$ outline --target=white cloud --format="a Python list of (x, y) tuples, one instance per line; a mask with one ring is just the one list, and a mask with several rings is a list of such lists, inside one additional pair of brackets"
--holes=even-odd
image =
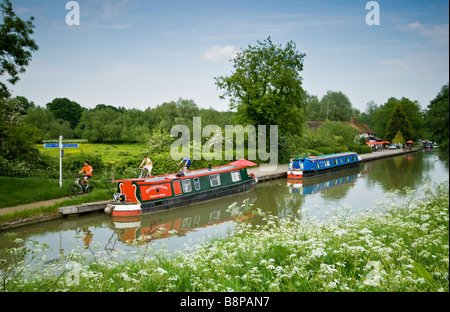
[(236, 53), (234, 45), (230, 45), (224, 46), (222, 47), (218, 45), (215, 45), (211, 47), (204, 53), (203, 57), (206, 59), (213, 61), (219, 61), (228, 60), (234, 57)]
[(407, 24), (407, 28), (412, 31), (416, 32), (429, 38), (434, 42), (440, 43), (444, 43), (444, 44), (449, 42), (449, 26), (448, 24), (436, 25), (429, 27), (423, 25), (417, 21), (416, 22)]

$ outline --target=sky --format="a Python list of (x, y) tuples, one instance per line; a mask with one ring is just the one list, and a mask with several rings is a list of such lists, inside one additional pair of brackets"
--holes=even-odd
[(258, 1), (171, 0), (75, 0), (79, 10), (68, 0), (12, 0), (14, 11), (24, 20), (33, 15), (35, 27), (33, 37), (39, 47), (26, 70), (14, 86), (9, 85), (14, 97), (20, 95), (40, 106), (44, 106), (55, 98), (66, 97), (87, 108), (102, 104), (145, 110), (179, 98), (191, 99), (201, 108), (213, 108), (220, 111), (229, 110), (228, 101), (218, 98), (223, 92), (216, 87), (214, 77), (231, 75), (233, 71), (232, 59), (237, 51), (256, 45), (270, 36), (273, 43), (283, 46), (293, 40), (299, 53), (305, 53), (304, 68), (300, 73), (305, 91), (320, 98), (329, 90), (343, 92), (350, 100), (353, 106), (363, 112), (370, 100), (381, 106), (391, 97), (400, 98), (405, 97), (418, 102), (425, 109), (449, 79), (449, 2), (441, 0), (410, 1), (406, 0), (363, 1), (359, 0), (296, 0)]

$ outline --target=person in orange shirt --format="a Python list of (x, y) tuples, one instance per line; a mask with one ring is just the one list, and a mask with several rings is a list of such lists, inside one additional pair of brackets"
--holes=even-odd
[(92, 179), (93, 167), (90, 165), (89, 165), (88, 161), (85, 161), (84, 164), (84, 166), (81, 171), (77, 172), (80, 174), (84, 172), (84, 176), (82, 181), (81, 182), (83, 188), (85, 183), (87, 187), (88, 185), (88, 181), (91, 177)]

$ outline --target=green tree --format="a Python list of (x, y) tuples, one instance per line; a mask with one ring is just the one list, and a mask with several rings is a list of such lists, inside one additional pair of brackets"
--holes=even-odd
[(291, 133), (301, 134), (304, 119), (303, 104), (304, 91), (302, 87), (302, 79), (299, 73), (303, 70), (303, 59), (305, 54), (297, 52), (295, 42), (289, 41), (283, 49), (280, 45), (273, 44), (270, 37), (262, 42), (258, 41), (256, 46), (250, 46), (246, 49), (239, 51), (233, 61), (234, 72), (229, 76), (214, 77), (218, 88), (225, 91), (220, 98), (230, 97), (230, 109), (236, 109), (236, 121), (241, 124), (266, 125), (278, 125), (280, 134)]
[(348, 121), (354, 115), (354, 110), (351, 103), (349, 99), (345, 94), (340, 91), (328, 91), (322, 98), (320, 102), (322, 116), (325, 115), (322, 120), (341, 121)]
[(397, 104), (392, 112), (391, 117), (387, 125), (386, 134), (386, 140), (392, 141), (395, 137), (398, 132), (402, 134), (404, 138), (408, 140), (413, 138), (413, 129), (409, 121), (408, 117), (404, 111), (401, 104)]
[(321, 121), (325, 120), (325, 115), (323, 111), (321, 106), (320, 101), (317, 96), (313, 95), (306, 94), (304, 104), (305, 118), (306, 116), (307, 121)]
[[(31, 37), (33, 33), (33, 28), (36, 28), (33, 24), (34, 17), (30, 17), (30, 19), (25, 21), (19, 18), (15, 13), (9, 0), (3, 0), (3, 2), (0, 6), (0, 10), (2, 13), (3, 21), (0, 25), (0, 76), (6, 75), (8, 76), (7, 81), (13, 85), (19, 80), (19, 74), (25, 73), (25, 68), (29, 63), (31, 59), (32, 53), (38, 50), (38, 46)], [(7, 99), (10, 95), (6, 84), (0, 81), (0, 99)]]
[(440, 91), (436, 96), (430, 103), (427, 108), (425, 115), (425, 124), (430, 135), (432, 140), (440, 143), (447, 142), (448, 147), (449, 135), (449, 83), (448, 83), (442, 87)]
[(38, 130), (34, 127), (28, 125), (23, 122), (23, 116), (20, 112), (24, 109), (20, 101), (11, 99), (5, 100), (0, 98), (0, 156), (8, 160), (12, 160), (16, 161), (25, 160), (31, 161), (38, 155), (38, 151), (34, 146), (35, 141), (38, 139)]
[(92, 143), (97, 142), (97, 143), (106, 142), (119, 142), (121, 139), (123, 128), (123, 114), (120, 112), (106, 107), (105, 109), (84, 111), (77, 127), (75, 130), (78, 135)]
[[(423, 115), (420, 105), (417, 101), (413, 101), (407, 98), (403, 97), (399, 100), (391, 96), (385, 104), (378, 107), (375, 106), (373, 110), (371, 110), (371, 122), (369, 125), (374, 131), (377, 136), (382, 138), (386, 137), (387, 126), (389, 121), (396, 106), (399, 104), (401, 105), (403, 110), (407, 116), (409, 121), (411, 125), (414, 130), (413, 137), (407, 138), (414, 140), (422, 135)], [(395, 136), (396, 131), (393, 135)]]
[(70, 139), (74, 137), (74, 132), (70, 125), (68, 121), (60, 119), (56, 119), (51, 111), (45, 108), (39, 106), (35, 106), (28, 109), (24, 120), (28, 125), (33, 126), (39, 130), (40, 136), (40, 140), (53, 140), (58, 139), (59, 135), (62, 135), (66, 139)]
[(401, 132), (399, 130), (392, 141), (392, 143), (396, 144), (400, 143), (403, 146), (405, 146), (406, 143), (404, 138)]
[(72, 101), (66, 98), (55, 98), (53, 101), (46, 104), (47, 109), (51, 111), (57, 119), (65, 120), (69, 122), (72, 129), (75, 129), (79, 122), (82, 114), (85, 109), (81, 105), (74, 101)]

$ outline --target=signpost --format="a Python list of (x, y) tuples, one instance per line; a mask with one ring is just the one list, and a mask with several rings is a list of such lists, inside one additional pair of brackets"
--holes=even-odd
[(45, 143), (44, 146), (46, 148), (59, 148), (60, 150), (60, 178), (59, 183), (61, 188), (62, 186), (62, 157), (64, 156), (64, 152), (63, 148), (76, 148), (80, 146), (77, 144), (63, 144), (62, 141), (63, 138), (61, 134), (59, 137), (59, 143)]

